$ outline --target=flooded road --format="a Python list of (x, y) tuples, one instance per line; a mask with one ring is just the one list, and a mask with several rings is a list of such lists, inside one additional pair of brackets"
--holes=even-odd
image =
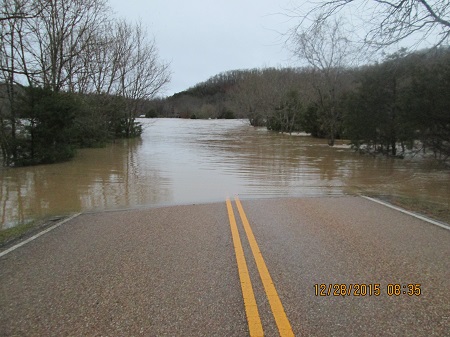
[(430, 164), (417, 160), (399, 160), (358, 154), (344, 146), (328, 147), (326, 141), (308, 137), (283, 135), (252, 127), (244, 120), (216, 120), (147, 119), (141, 120), (145, 129), (141, 139), (119, 141), (104, 148), (79, 150), (75, 159), (66, 163), (14, 169), (2, 168), (0, 172), (0, 197), (1, 227), (7, 228), (29, 220), (74, 212), (93, 210), (116, 209), (154, 205), (184, 204), (223, 201), (226, 197), (238, 194), (243, 198), (340, 195), (361, 193), (403, 196), (412, 196), (446, 205), (450, 204), (450, 171), (437, 168)]

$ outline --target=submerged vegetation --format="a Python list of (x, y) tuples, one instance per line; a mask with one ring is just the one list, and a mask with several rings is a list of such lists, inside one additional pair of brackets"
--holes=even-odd
[(295, 68), (273, 68), (231, 71), (217, 75), (202, 83), (165, 99), (156, 99), (151, 102), (152, 116), (191, 118), (222, 118), (227, 115), (248, 119), (253, 126), (265, 126), (270, 130), (289, 133), (296, 132), (306, 132), (315, 137), (326, 138), (331, 146), (335, 139), (348, 139), (356, 150), (401, 157), (408, 153), (429, 153), (441, 162), (448, 162), (450, 155), (450, 48), (442, 47), (410, 53), (403, 50), (386, 57), (384, 61), (374, 64), (336, 69), (332, 68), (323, 73), (313, 67)]
[[(226, 118), (247, 118), (251, 124), (279, 132), (306, 132), (315, 137), (326, 138), (331, 147), (337, 139), (349, 139), (353, 147), (360, 151), (402, 157), (409, 153), (430, 153), (441, 162), (449, 162), (450, 155), (450, 48), (443, 46), (449, 37), (448, 10), (443, 1), (438, 1), (439, 14), (424, 2), (418, 7), (405, 2), (398, 5), (398, 10), (411, 15), (424, 6), (426, 24), (443, 34), (435, 48), (408, 53), (404, 48), (376, 63), (361, 65), (362, 51), (347, 37), (342, 19), (330, 20), (342, 6), (352, 5), (352, 1), (332, 1), (300, 16), (300, 24), (293, 28), (288, 38), (293, 54), (306, 65), (301, 68), (273, 68), (229, 71), (217, 75), (202, 83), (167, 98), (154, 98), (170, 80), (169, 65), (159, 60), (155, 41), (147, 38), (147, 31), (139, 24), (131, 24), (114, 18), (105, 0), (70, 1), (20, 0), (1, 0), (3, 10), (0, 17), (0, 142), (3, 166), (19, 166), (58, 162), (73, 158), (76, 148), (98, 146), (118, 138), (139, 136), (143, 130), (135, 117)], [(389, 46), (422, 29), (420, 20), (413, 26), (392, 20), (390, 8), (386, 2), (387, 10), (380, 12), (390, 26), (390, 35), (385, 31), (371, 30), (370, 40), (380, 46)], [(325, 15), (312, 15), (326, 9)]]
[[(326, 138), (331, 147), (338, 138), (349, 139), (356, 150), (399, 157), (420, 152), (431, 154), (439, 161), (448, 163), (450, 156), (450, 49), (448, 45), (450, 37), (450, 26), (448, 1), (362, 1), (332, 0), (306, 5), (302, 2), (291, 4), (295, 7), (285, 15), (295, 23), (284, 36), (286, 43), (292, 54), (304, 67), (298, 68), (238, 70), (219, 74), (204, 82), (164, 100), (155, 101), (153, 110), (160, 116), (219, 118), (226, 111), (231, 111), (236, 117), (248, 118), (253, 126), (265, 126), (272, 131), (285, 132), (305, 131), (316, 137)], [(412, 46), (412, 52), (398, 47), (402, 45)], [(431, 49), (419, 50), (422, 42)], [(362, 8), (368, 16), (361, 15)], [(375, 57), (381, 53), (385, 58)]]
[(159, 60), (155, 41), (148, 39), (146, 30), (139, 24), (133, 24), (113, 18), (112, 11), (104, 0), (69, 1), (21, 0), (2, 0), (0, 20), (0, 140), (3, 166), (19, 166), (52, 163), (67, 160), (74, 156), (76, 148), (102, 145), (117, 138), (129, 138), (141, 135), (142, 129), (135, 117), (143, 113), (143, 103), (154, 97), (170, 79), (169, 65)]
[(1, 248), (6, 245), (19, 239), (31, 232), (32, 232), (35, 227), (36, 226), (34, 222), (30, 222), (28, 223), (22, 224), (6, 229), (1, 229), (0, 232), (0, 248)]

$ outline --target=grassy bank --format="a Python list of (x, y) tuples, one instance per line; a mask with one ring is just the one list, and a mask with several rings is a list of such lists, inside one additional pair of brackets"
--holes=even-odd
[(22, 224), (11, 228), (5, 229), (0, 231), (0, 248), (6, 245), (10, 242), (18, 239), (22, 237), (34, 229), (36, 226), (35, 222), (29, 222), (31, 223)]
[(45, 219), (33, 221), (15, 226), (7, 229), (0, 230), (0, 249), (7, 247), (21, 240), (29, 237), (64, 219), (64, 217), (54, 217)]
[(433, 201), (425, 200), (420, 198), (414, 197), (410, 197), (387, 195), (375, 195), (376, 194), (369, 196), (379, 199), (412, 212), (420, 214), (428, 217), (445, 223), (450, 224), (450, 203), (440, 203)]
[[(388, 195), (382, 195), (374, 193), (369, 193), (369, 196), (389, 203), (415, 213), (417, 213), (445, 223), (450, 224), (450, 204), (440, 203), (419, 198)], [(35, 221), (13, 227), (8, 229), (0, 230), (0, 250), (9, 246), (21, 240), (29, 237), (64, 219), (64, 217), (55, 217), (48, 219)]]

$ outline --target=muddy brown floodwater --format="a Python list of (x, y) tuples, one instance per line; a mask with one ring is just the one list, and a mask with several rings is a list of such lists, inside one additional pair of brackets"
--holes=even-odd
[(326, 141), (303, 136), (292, 136), (274, 133), (261, 128), (252, 128), (245, 120), (218, 120), (142, 119), (145, 129), (141, 139), (119, 141), (104, 148), (80, 150), (74, 160), (65, 163), (13, 169), (1, 168), (0, 173), (1, 227), (6, 228), (31, 220), (82, 211), (129, 208), (145, 206), (196, 203), (224, 201), (226, 197), (238, 194), (243, 198), (338, 195), (351, 194), (379, 194), (420, 198), (446, 205), (450, 204), (450, 172), (428, 162), (416, 159), (405, 160), (361, 155), (344, 146), (328, 147)]

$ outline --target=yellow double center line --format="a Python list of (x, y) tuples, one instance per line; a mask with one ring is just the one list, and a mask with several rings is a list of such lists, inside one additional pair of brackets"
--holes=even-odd
[[(274, 317), (281, 337), (294, 336), (292, 329), (271, 277), (260, 250), (239, 198), (235, 196), (235, 200), (242, 223), (253, 255)], [(227, 199), (226, 202), (230, 224), (237, 262), (242, 291), (250, 335), (251, 337), (264, 336), (263, 328), (259, 314), (247, 265), (235, 218), (234, 213), (230, 199)]]

